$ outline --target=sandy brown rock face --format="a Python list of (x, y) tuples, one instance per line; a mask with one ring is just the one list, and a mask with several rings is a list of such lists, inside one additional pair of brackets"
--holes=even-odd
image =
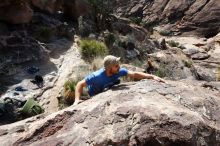
[(182, 82), (175, 82), (169, 81), (165, 84), (147, 80), (134, 83), (120, 85), (104, 93), (102, 93), (89, 100), (74, 107), (73, 106), (48, 116), (43, 115), (35, 117), (9, 125), (0, 126), (0, 139), (3, 145), (52, 145), (71, 145), (82, 146), (86, 145), (105, 146), (109, 145), (120, 146), (125, 145), (140, 146), (144, 145), (153, 146), (199, 146), (203, 145), (210, 146), (219, 146), (220, 142), (219, 135), (220, 135), (219, 98), (219, 91), (215, 89), (209, 89), (197, 82), (188, 83)]
[(33, 11), (30, 7), (28, 3), (22, 0), (12, 1), (9, 0), (4, 2), (0, 5), (0, 20), (6, 21), (6, 22), (14, 24), (18, 24), (29, 23), (31, 20), (33, 15)]

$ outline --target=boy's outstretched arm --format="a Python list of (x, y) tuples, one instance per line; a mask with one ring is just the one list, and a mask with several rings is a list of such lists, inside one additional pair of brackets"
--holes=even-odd
[(128, 76), (132, 78), (139, 79), (137, 80), (146, 79), (151, 79), (156, 80), (156, 81), (165, 83), (165, 80), (157, 76), (153, 75), (147, 73), (139, 72), (128, 71)]

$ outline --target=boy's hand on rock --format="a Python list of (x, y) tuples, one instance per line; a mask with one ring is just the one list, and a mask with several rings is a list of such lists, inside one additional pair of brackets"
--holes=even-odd
[(155, 76), (154, 75), (154, 80), (156, 80), (156, 81), (165, 83), (165, 80), (159, 77)]
[(74, 105), (73, 103), (74, 106), (84, 101), (85, 100), (75, 100)]

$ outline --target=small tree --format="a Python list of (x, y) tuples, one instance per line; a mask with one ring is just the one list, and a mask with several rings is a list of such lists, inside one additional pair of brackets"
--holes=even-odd
[(94, 10), (95, 19), (96, 25), (97, 23), (97, 28), (98, 30), (102, 30), (104, 28), (109, 27), (107, 26), (109, 23), (110, 19), (110, 15), (113, 11), (112, 7), (110, 5), (110, 1), (108, 0), (88, 0), (89, 3)]

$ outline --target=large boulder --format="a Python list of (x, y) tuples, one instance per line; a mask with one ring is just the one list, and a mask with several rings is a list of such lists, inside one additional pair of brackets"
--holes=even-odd
[(89, 13), (89, 5), (87, 1), (85, 0), (63, 0), (63, 7), (62, 5), (64, 13), (64, 14), (67, 18), (71, 18), (75, 20), (77, 20), (78, 17), (87, 13), (88, 11)]
[(125, 36), (131, 34), (134, 39), (141, 42), (145, 41), (145, 39), (149, 38), (150, 34), (146, 29), (137, 25), (132, 24), (129, 20), (130, 19), (115, 17), (114, 18), (112, 22), (112, 28), (115, 32), (116, 31)]
[(154, 74), (161, 77), (165, 77), (169, 79), (176, 80), (184, 79), (188, 78), (195, 79), (195, 75), (192, 69), (193, 69), (193, 61), (183, 53), (181, 49), (176, 47), (172, 47), (174, 48), (170, 48), (167, 50), (161, 50), (161, 51), (149, 54), (148, 55), (148, 61), (146, 64), (146, 71)]
[(210, 89), (197, 82), (187, 83), (183, 81), (175, 82), (169, 80), (166, 84), (153, 81), (148, 80), (135, 83), (123, 84), (108, 91), (100, 94), (76, 106), (72, 106), (64, 110), (52, 114), (48, 116), (42, 115), (12, 124), (0, 127), (0, 136), (1, 144), (5, 146), (14, 145), (65, 145), (86, 146), (84, 145), (106, 146), (110, 145), (119, 146), (125, 145), (136, 146), (148, 145), (149, 146), (175, 146), (173, 145), (187, 146), (191, 145), (196, 146), (218, 146), (220, 143), (219, 134), (220, 136), (220, 106), (219, 91), (215, 89)]
[(34, 7), (46, 12), (51, 13), (49, 14), (53, 14), (57, 11), (61, 9), (62, 1), (60, 0), (31, 0), (31, 3)]
[[(220, 41), (219, 34), (215, 36), (215, 37), (207, 39), (203, 38), (191, 37), (171, 37), (167, 38), (168, 42), (168, 44), (172, 46), (175, 45), (181, 49), (184, 54), (190, 58), (191, 58), (191, 61), (187, 63), (188, 62), (184, 61), (185, 66), (186, 65), (191, 62), (191, 71), (195, 74), (197, 79), (201, 80), (210, 81), (216, 81), (218, 77), (217, 76), (218, 68), (220, 64), (220, 46), (219, 41), (219, 39)], [(179, 57), (178, 60), (182, 59), (183, 58)], [(179, 71), (174, 71), (177, 72)]]
[(0, 20), (2, 20), (6, 22), (14, 24), (18, 24), (29, 23), (32, 19), (33, 14), (33, 10), (30, 8), (28, 3), (24, 1), (20, 0), (16, 1), (11, 1), (10, 0), (3, 2), (0, 6)]
[[(216, 35), (220, 30), (219, 26), (220, 24), (220, 17), (219, 13), (220, 9), (220, 5), (218, 1), (214, 0), (203, 0), (202, 2), (198, 0), (194, 2), (185, 13), (185, 15), (180, 22), (180, 24), (179, 29), (183, 30), (188, 29), (195, 30), (197, 34), (203, 35), (206, 37), (210, 37)], [(208, 13), (211, 11), (213, 13)]]

